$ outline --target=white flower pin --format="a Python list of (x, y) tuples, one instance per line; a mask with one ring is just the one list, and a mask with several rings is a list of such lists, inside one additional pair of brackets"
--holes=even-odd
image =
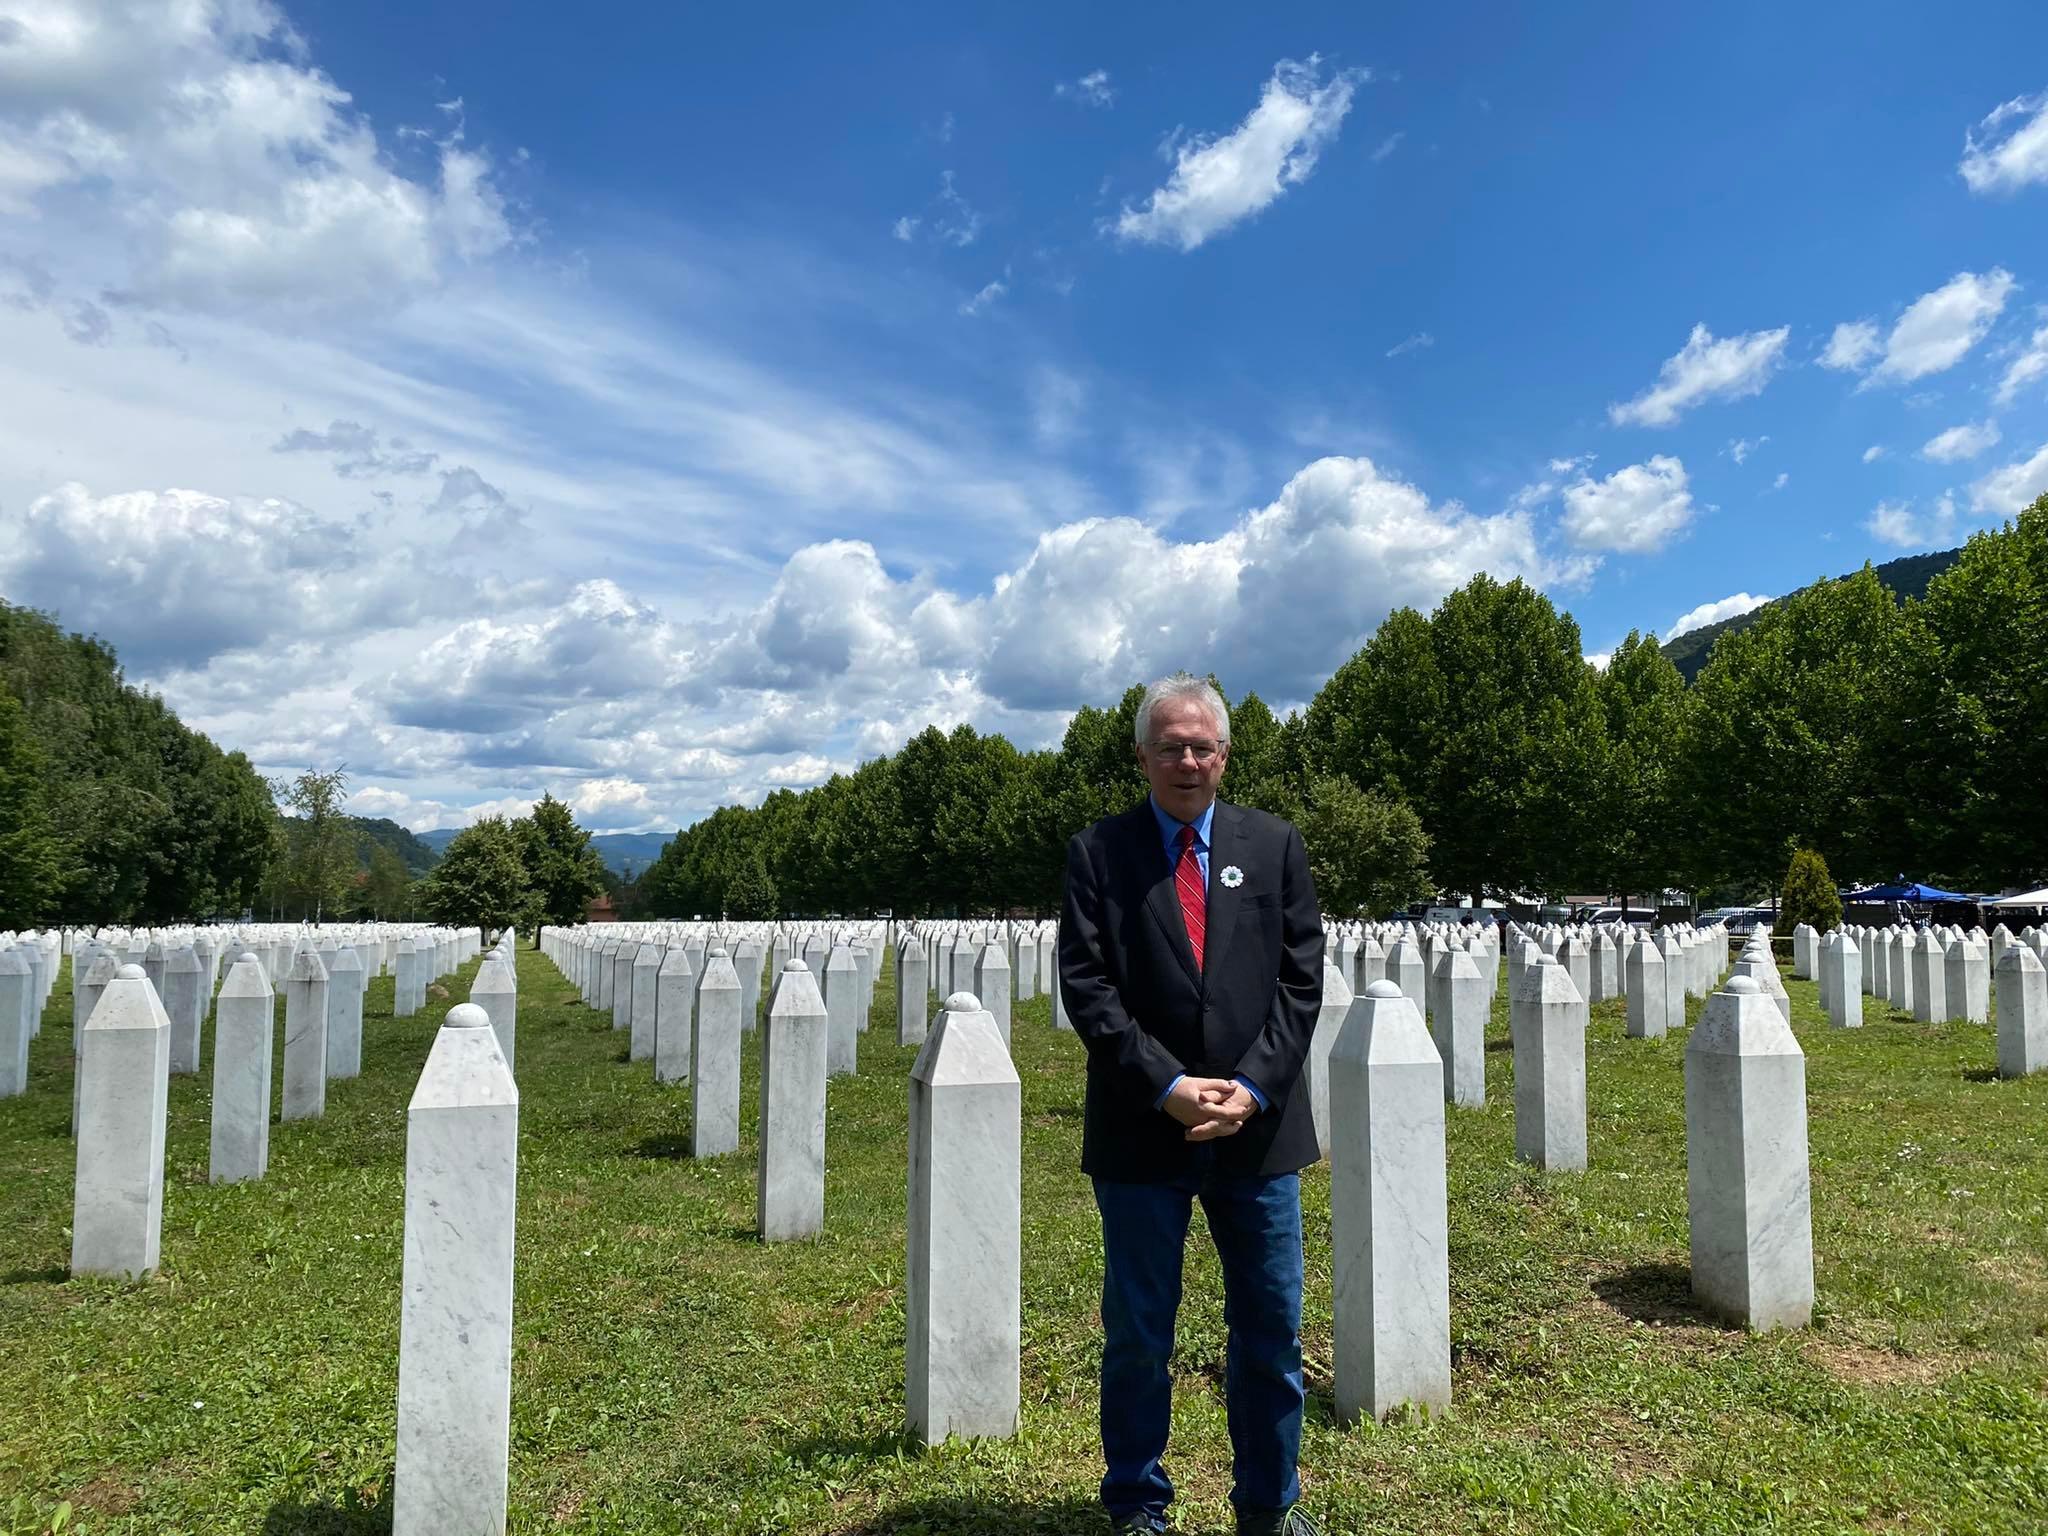
[(1244, 873), (1237, 865), (1227, 865), (1220, 871), (1219, 878), (1224, 887), (1234, 889), (1241, 885), (1244, 879)]

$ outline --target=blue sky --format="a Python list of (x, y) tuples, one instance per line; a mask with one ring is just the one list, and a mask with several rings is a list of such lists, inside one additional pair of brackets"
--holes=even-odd
[(1427, 606), (1478, 569), (1530, 578), (1578, 615), (1589, 655), (1897, 553), (1949, 545), (2048, 488), (2048, 72), (2040, 7), (1808, 6), (1306, 8), (813, 8), (807, 15), (489, 6), (0, 0), (0, 592), (103, 634), (185, 714), (275, 772), (347, 761), (361, 810), (431, 827), (557, 792), (598, 827), (665, 827), (888, 750), (930, 720), (1054, 741), (1072, 709), (1180, 664), (1297, 703), (1400, 602)]

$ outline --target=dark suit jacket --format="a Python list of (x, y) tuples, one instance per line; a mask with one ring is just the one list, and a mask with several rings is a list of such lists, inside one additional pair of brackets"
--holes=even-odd
[[(1297, 1089), (1321, 1002), (1324, 938), (1303, 842), (1292, 823), (1219, 800), (1212, 823), (1205, 965), (1197, 972), (1156, 819), (1147, 800), (1129, 812), (1099, 820), (1070, 839), (1058, 944), (1060, 981), (1066, 1013), (1088, 1050), (1083, 1170), (1093, 1177), (1126, 1182), (1160, 1182), (1192, 1169), (1198, 1144), (1184, 1140), (1184, 1127), (1154, 1104), (1178, 1074), (1249, 1078), (1269, 1102), (1235, 1134), (1214, 1141), (1217, 1173), (1241, 1176), (1294, 1172), (1319, 1158), (1308, 1094)], [(1232, 889), (1219, 876), (1230, 865), (1242, 870), (1242, 883)]]

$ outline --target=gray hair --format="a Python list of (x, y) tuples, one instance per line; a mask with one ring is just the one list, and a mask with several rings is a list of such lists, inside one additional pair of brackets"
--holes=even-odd
[(1201, 704), (1210, 714), (1216, 725), (1218, 742), (1229, 743), (1229, 713), (1222, 696), (1212, 683), (1182, 670), (1147, 686), (1135, 718), (1135, 741), (1141, 745), (1147, 741), (1153, 713), (1158, 704), (1174, 700), (1191, 699)]

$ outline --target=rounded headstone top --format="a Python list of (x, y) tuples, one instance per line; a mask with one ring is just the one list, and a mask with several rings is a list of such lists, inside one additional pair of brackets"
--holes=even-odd
[(443, 1021), (443, 1028), (490, 1028), (490, 1018), (481, 1006), (471, 1003), (461, 1003), (450, 1009)]
[(1751, 976), (1738, 974), (1729, 978), (1725, 985), (1726, 991), (1738, 995), (1751, 995), (1760, 993), (1762, 989), (1758, 981)]
[(710, 952), (710, 958), (730, 958), (729, 953), (727, 949), (724, 945), (720, 944), (713, 947)]
[(142, 966), (132, 964), (124, 964), (116, 971), (116, 979), (129, 980), (137, 980), (146, 979), (146, 973)]
[(981, 1007), (980, 1001), (972, 992), (960, 991), (949, 995), (945, 1000), (945, 1010), (949, 1012), (959, 1012), (968, 1013), (980, 1011)]
[(1401, 997), (1403, 994), (1398, 984), (1383, 977), (1369, 983), (1365, 990), (1366, 997), (1384, 999)]
[(784, 972), (805, 972), (809, 969), (806, 964), (801, 958), (793, 956), (785, 963)]
[(1560, 962), (1556, 954), (1540, 951), (1536, 962), (1540, 965), (1558, 966)]

